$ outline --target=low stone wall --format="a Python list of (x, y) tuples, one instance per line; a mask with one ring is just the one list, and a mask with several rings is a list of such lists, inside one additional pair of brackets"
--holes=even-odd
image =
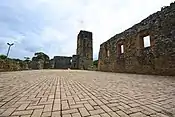
[(55, 69), (67, 69), (71, 67), (71, 61), (72, 57), (60, 56), (55, 56), (53, 60), (54, 68)]
[(19, 62), (11, 60), (6, 59), (4, 60), (5, 59), (0, 59), (0, 72), (5, 71), (13, 71), (24, 70), (28, 69), (27, 63), (23, 62)]
[(42, 60), (39, 60), (35, 61), (31, 61), (29, 65), (30, 68), (33, 69), (44, 69), (44, 61)]
[[(162, 10), (155, 13), (151, 15), (150, 16), (139, 23), (130, 28), (123, 32), (114, 36), (107, 41), (100, 45), (99, 58), (98, 66), (98, 70), (102, 71), (119, 72), (139, 73), (146, 74), (172, 75), (175, 75), (175, 3), (172, 3), (170, 6), (162, 8)], [(150, 39), (150, 46), (148, 47), (144, 47), (144, 39), (148, 36)], [(123, 46), (123, 50), (122, 48), (121, 46)]]

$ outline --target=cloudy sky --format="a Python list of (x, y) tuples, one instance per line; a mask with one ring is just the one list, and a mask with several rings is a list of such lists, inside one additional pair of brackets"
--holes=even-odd
[(161, 7), (168, 5), (175, 0), (0, 0), (0, 54), (6, 54), (7, 50), (7, 42), (15, 43), (10, 52), (10, 57), (23, 59), (24, 56), (32, 57), (34, 53), (38, 51), (42, 51), (52, 57), (55, 55), (66, 56), (70, 56), (76, 53), (76, 41), (77, 35), (80, 30), (85, 30), (93, 32), (93, 37), (94, 59), (97, 59), (100, 44), (116, 34), (121, 32), (135, 24), (139, 22), (151, 14), (161, 9)]

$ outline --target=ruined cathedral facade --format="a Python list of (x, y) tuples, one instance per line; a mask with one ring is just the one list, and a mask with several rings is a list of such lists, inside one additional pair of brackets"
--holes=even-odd
[(57, 69), (65, 69), (69, 68), (74, 69), (79, 69), (86, 70), (91, 69), (93, 61), (93, 37), (92, 32), (85, 31), (81, 30), (78, 35), (77, 38), (77, 44), (76, 55), (71, 56), (73, 57), (60, 56), (56, 56), (51, 60), (51, 64), (52, 68)]
[(81, 30), (77, 37), (77, 46), (76, 55), (73, 55), (72, 60), (71, 68), (80, 69), (84, 69), (86, 70), (91, 68), (92, 67), (93, 59), (93, 47), (92, 32), (84, 31)]

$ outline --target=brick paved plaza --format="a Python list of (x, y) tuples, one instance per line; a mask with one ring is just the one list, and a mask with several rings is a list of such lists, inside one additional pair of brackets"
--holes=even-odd
[(175, 117), (175, 77), (156, 76), (146, 75), (124, 74), (87, 71), (58, 70), (57, 70), (43, 70), (39, 71), (30, 71), (8, 72), (0, 73), (0, 117), (10, 116), (13, 117), (80, 117), (148, 117)]

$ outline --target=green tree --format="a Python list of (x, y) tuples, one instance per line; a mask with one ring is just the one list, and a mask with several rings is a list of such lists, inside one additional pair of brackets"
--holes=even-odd
[(49, 60), (49, 56), (42, 52), (38, 52), (34, 54), (36, 56), (34, 58), (38, 60), (41, 59), (41, 60), (48, 61)]
[(28, 57), (24, 57), (25, 60), (24, 61), (28, 63), (29, 61), (30, 63), (30, 58)]
[(94, 60), (96, 61), (93, 61), (93, 65), (97, 67), (98, 67), (98, 60)]
[(5, 55), (0, 55), (0, 59), (6, 59), (8, 57)]
[(25, 60), (30, 60), (30, 57), (24, 57)]
[(33, 55), (35, 55), (32, 59), (32, 61), (36, 61), (43, 60), (44, 62), (44, 68), (49, 68), (49, 60), (50, 60), (48, 55), (42, 52), (37, 52)]

